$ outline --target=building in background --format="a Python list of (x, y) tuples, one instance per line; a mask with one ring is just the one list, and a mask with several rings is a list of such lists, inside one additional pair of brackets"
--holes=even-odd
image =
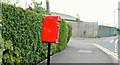
[(66, 22), (76, 22), (76, 17), (74, 17), (70, 15), (59, 13), (55, 12), (51, 12), (52, 15), (56, 16), (60, 16), (61, 18), (66, 20)]

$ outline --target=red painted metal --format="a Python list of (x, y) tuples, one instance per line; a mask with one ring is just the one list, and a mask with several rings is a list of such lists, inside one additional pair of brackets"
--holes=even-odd
[(43, 20), (42, 33), (42, 37), (41, 41), (44, 42), (49, 42), (58, 43), (59, 41), (59, 35), (60, 21), (60, 17), (58, 16), (46, 16)]

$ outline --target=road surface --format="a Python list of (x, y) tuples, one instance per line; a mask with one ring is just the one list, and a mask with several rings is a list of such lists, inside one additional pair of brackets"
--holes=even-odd
[(119, 52), (118, 51), (118, 36), (112, 36), (112, 37), (98, 38), (71, 38), (71, 40), (69, 41), (73, 42), (77, 41), (75, 42), (81, 42), (94, 43), (98, 44), (102, 46), (115, 53)]
[[(117, 63), (110, 55), (106, 53), (98, 47), (94, 45), (93, 44), (93, 43), (96, 44), (103, 46), (105, 48), (110, 50), (111, 51), (115, 52), (115, 43), (119, 42), (115, 40), (117, 40), (117, 39), (116, 35), (115, 37), (99, 38), (92, 38), (94, 39), (90, 38), (71, 38), (71, 39), (68, 44), (68, 45), (63, 51), (56, 54), (51, 57), (51, 63), (56, 63), (51, 65), (55, 65), (57, 62), (57, 65), (59, 65), (59, 63), (63, 63), (64, 64), (60, 64), (62, 65), (67, 65), (65, 64), (64, 63), (72, 63), (74, 64), (67, 64), (70, 65), (75, 65), (74, 63), (81, 63), (77, 65), (118, 65), (115, 63)], [(45, 63), (46, 63), (46, 61), (42, 62)], [(41, 65), (41, 64), (42, 63), (38, 64)], [(84, 63), (86, 64), (81, 64)], [(116, 64), (113, 64), (114, 63)]]

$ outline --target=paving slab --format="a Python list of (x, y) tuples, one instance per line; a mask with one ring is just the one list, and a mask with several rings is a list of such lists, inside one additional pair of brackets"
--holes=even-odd
[[(106, 53), (102, 51), (102, 50), (95, 46), (94, 45), (82, 42), (69, 42), (67, 47), (61, 52), (58, 53), (51, 57), (51, 64), (53, 65), (57, 65), (55, 64), (60, 65), (68, 65), (66, 64), (71, 65), (76, 65), (74, 64), (78, 65), (76, 64), (81, 65), (118, 65), (114, 63), (113, 64), (113, 59)], [(43, 63), (47, 63), (45, 62), (47, 61), (43, 62)]]

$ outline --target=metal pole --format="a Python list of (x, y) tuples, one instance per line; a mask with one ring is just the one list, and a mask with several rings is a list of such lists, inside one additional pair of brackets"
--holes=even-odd
[(79, 38), (79, 22), (77, 22), (78, 26), (78, 34), (77, 34)]
[(25, 9), (27, 9), (27, 0), (25, 0)]
[(16, 0), (14, 0), (14, 4), (16, 4)]
[(47, 13), (51, 14), (50, 13), (50, 9), (49, 4), (49, 0), (46, 0), (46, 7)]
[(114, 36), (115, 34), (115, 9), (114, 11)]
[(47, 61), (47, 65), (50, 65), (50, 54), (51, 44), (52, 43), (48, 42), (48, 54)]
[[(118, 3), (118, 29), (120, 29), (120, 0)], [(120, 41), (120, 35), (118, 35), (118, 55), (120, 55), (120, 43), (119, 45)], [(118, 61), (118, 64), (120, 65), (120, 61)], [(118, 33), (120, 33), (119, 30)], [(120, 56), (117, 57), (120, 58)]]

